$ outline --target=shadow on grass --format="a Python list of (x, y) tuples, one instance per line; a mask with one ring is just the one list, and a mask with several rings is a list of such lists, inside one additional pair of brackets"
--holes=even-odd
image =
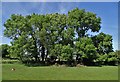
[(38, 63), (39, 62), (35, 63), (31, 62), (23, 63), (24, 65), (30, 67), (34, 67), (45, 66), (49, 66), (51, 65), (41, 61)]

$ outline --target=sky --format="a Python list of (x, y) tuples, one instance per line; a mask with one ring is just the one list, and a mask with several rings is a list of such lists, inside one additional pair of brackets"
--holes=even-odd
[(113, 49), (116, 50), (118, 49), (118, 3), (116, 2), (2, 2), (2, 28), (0, 28), (1, 33), (0, 34), (1, 39), (2, 37), (2, 42), (0, 42), (2, 44), (10, 44), (10, 39), (7, 38), (3, 36), (4, 25), (3, 27), (3, 25), (8, 18), (10, 18), (11, 14), (21, 14), (25, 16), (26, 15), (28, 15), (34, 13), (43, 14), (54, 13), (58, 12), (59, 13), (63, 13), (67, 14), (68, 11), (73, 9), (77, 7), (80, 9), (85, 9), (87, 11), (92, 12), (96, 14), (97, 14), (97, 16), (101, 17), (102, 20), (100, 32), (102, 32), (112, 35), (113, 39)]
[(119, 0), (0, 0), (3, 2), (119, 2)]

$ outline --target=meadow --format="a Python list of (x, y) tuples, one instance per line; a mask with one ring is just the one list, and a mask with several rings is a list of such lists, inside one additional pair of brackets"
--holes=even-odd
[[(90, 66), (84, 67), (86, 66), (76, 67), (64, 67), (50, 66), (46, 66), (30, 67), (26, 66), (22, 64), (2, 64), (2, 79), (5, 80), (117, 80), (118, 78), (118, 67), (116, 66), (109, 66), (95, 67)], [(10, 69), (15, 68), (15, 71), (13, 71)]]

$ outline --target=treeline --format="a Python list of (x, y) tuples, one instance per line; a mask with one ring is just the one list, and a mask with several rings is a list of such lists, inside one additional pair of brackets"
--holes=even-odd
[[(67, 12), (67, 14), (61, 14), (57, 13), (49, 14), (41, 15), (43, 14), (38, 14), (32, 13), (34, 14), (24, 16), (16, 14), (12, 14), (10, 18), (4, 23), (5, 30), (4, 31), (4, 35), (12, 40), (11, 42), (11, 46), (9, 49), (10, 57), (16, 57), (24, 63), (33, 62), (43, 62), (46, 64), (56, 64), (54, 63), (61, 64), (66, 64), (70, 66), (77, 65), (77, 64), (90, 65), (100, 65), (104, 64), (115, 65), (118, 61), (118, 54), (117, 54), (113, 51), (112, 42), (112, 36), (108, 34), (102, 33), (104, 32), (99, 33), (100, 27), (101, 29), (100, 23), (101, 25), (101, 18), (99, 17), (95, 14), (94, 13), (85, 11), (84, 9), (82, 10), (81, 10), (77, 8)], [(93, 36), (92, 33), (94, 32), (98, 32), (98, 34)]]

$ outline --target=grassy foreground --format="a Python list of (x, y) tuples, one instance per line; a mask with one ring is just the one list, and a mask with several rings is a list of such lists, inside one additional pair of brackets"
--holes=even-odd
[[(55, 67), (51, 66), (37, 67), (27, 67), (23, 65), (19, 64), (3, 64), (2, 71), (2, 75), (3, 73), (2, 78), (4, 80), (117, 80), (118, 78), (118, 67), (116, 66), (111, 66), (95, 67)], [(10, 70), (13, 68), (17, 69), (14, 71)]]

